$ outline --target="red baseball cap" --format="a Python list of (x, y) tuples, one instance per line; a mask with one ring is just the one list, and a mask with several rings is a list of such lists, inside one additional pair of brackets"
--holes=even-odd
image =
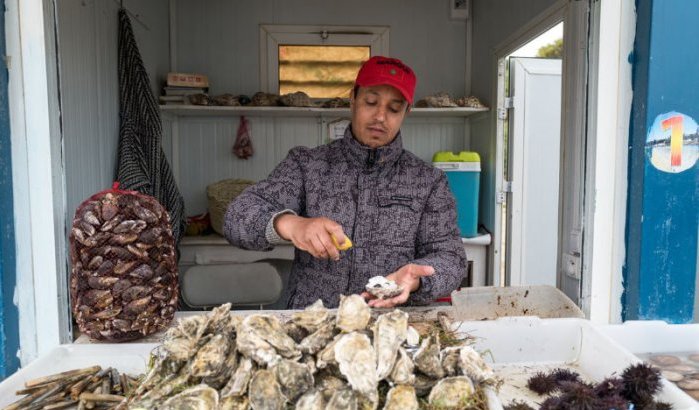
[(412, 69), (398, 59), (381, 56), (373, 56), (362, 65), (358, 73), (354, 85), (363, 86), (388, 85), (392, 86), (398, 90), (410, 104), (412, 104), (416, 82), (416, 77)]

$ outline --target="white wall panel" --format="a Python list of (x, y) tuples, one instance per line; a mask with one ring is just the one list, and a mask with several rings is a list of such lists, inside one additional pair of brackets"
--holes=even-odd
[[(61, 110), (64, 138), (67, 208), (70, 217), (79, 203), (93, 193), (110, 187), (115, 174), (118, 140), (119, 114), (117, 64), (117, 53), (118, 5), (115, 1), (99, 0), (63, 0), (57, 2), (59, 63), (61, 94)], [(159, 76), (166, 71), (169, 64), (168, 41), (169, 37), (168, 0), (150, 0), (146, 2), (125, 1), (125, 5), (143, 24), (131, 18), (134, 31), (146, 69), (150, 73), (152, 89), (156, 90), (161, 86)]]
[(417, 98), (443, 90), (461, 96), (465, 87), (465, 21), (449, 19), (449, 2), (445, 0), (364, 0), (342, 1), (308, 0), (206, 0), (176, 0), (175, 4), (176, 22), (176, 66), (179, 71), (203, 72), (209, 76), (212, 93), (252, 94), (260, 90), (258, 40), (259, 24), (282, 24), (373, 25), (390, 27), (390, 54), (403, 60), (415, 70), (418, 78), (416, 93)]

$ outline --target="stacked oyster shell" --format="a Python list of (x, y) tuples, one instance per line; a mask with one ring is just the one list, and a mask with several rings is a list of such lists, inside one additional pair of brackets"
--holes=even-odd
[(70, 235), (71, 273), (70, 285), (73, 314), (81, 332), (99, 340), (120, 341), (132, 340), (163, 329), (173, 319), (178, 300), (178, 279), (173, 236), (167, 211), (152, 197), (128, 191), (111, 190), (94, 196), (82, 203), (76, 211)]
[(335, 316), (319, 301), (302, 311), (293, 313), (287, 324), (270, 314), (253, 314), (242, 318), (229, 314), (230, 305), (224, 305), (213, 310), (209, 316), (194, 316), (181, 320), (176, 327), (170, 329), (151, 366), (135, 393), (120, 407), (134, 409), (214, 409), (378, 409), (419, 409), (421, 396), (433, 408), (459, 408), (473, 399), (479, 386), (494, 382), (493, 373), (478, 353), (468, 346), (453, 346), (441, 350), (438, 333), (424, 337), (421, 342), (410, 335), (418, 332), (408, 324), (408, 314), (399, 310), (382, 313), (373, 322), (369, 307), (359, 295), (343, 297)]

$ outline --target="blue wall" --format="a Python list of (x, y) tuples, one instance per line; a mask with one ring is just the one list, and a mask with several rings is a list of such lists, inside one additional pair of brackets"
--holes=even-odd
[[(629, 184), (627, 234), (627, 257), (624, 275), (623, 319), (659, 319), (674, 323), (684, 323), (693, 321), (697, 259), (697, 233), (699, 221), (699, 166), (695, 161), (699, 136), (696, 121), (699, 117), (699, 47), (696, 42), (699, 37), (699, 0), (638, 0), (636, 42), (633, 56), (634, 68), (629, 168)], [(680, 131), (671, 139), (673, 129), (680, 130)]]
[[(14, 225), (10, 133), (8, 103), (8, 72), (4, 61), (0, 69), (0, 379), (4, 378), (18, 369), (19, 365), (17, 354), (19, 347), (18, 314), (17, 309), (13, 302), (13, 296), (16, 280), (16, 267)], [(5, 25), (4, 18), (0, 18), (0, 55), (5, 55)], [(4, 11), (4, 0), (0, 0), (0, 9)]]

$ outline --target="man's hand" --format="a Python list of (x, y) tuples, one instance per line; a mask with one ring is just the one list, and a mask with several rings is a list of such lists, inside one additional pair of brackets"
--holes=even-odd
[(308, 252), (316, 258), (339, 260), (339, 252), (333, 243), (330, 234), (334, 235), (337, 239), (339, 245), (341, 246), (345, 243), (346, 237), (341, 226), (336, 222), (325, 217), (309, 218), (302, 217), (290, 214), (286, 214), (278, 217), (274, 222), (274, 227), (278, 234), (284, 239), (289, 240), (293, 243), (295, 247)]
[(435, 272), (434, 267), (414, 264), (406, 264), (395, 272), (385, 277), (394, 281), (403, 288), (403, 292), (399, 295), (388, 299), (378, 299), (367, 292), (363, 292), (361, 296), (368, 300), (369, 307), (389, 308), (403, 304), (408, 300), (410, 294), (418, 289), (420, 285), (420, 278), (433, 275)]

